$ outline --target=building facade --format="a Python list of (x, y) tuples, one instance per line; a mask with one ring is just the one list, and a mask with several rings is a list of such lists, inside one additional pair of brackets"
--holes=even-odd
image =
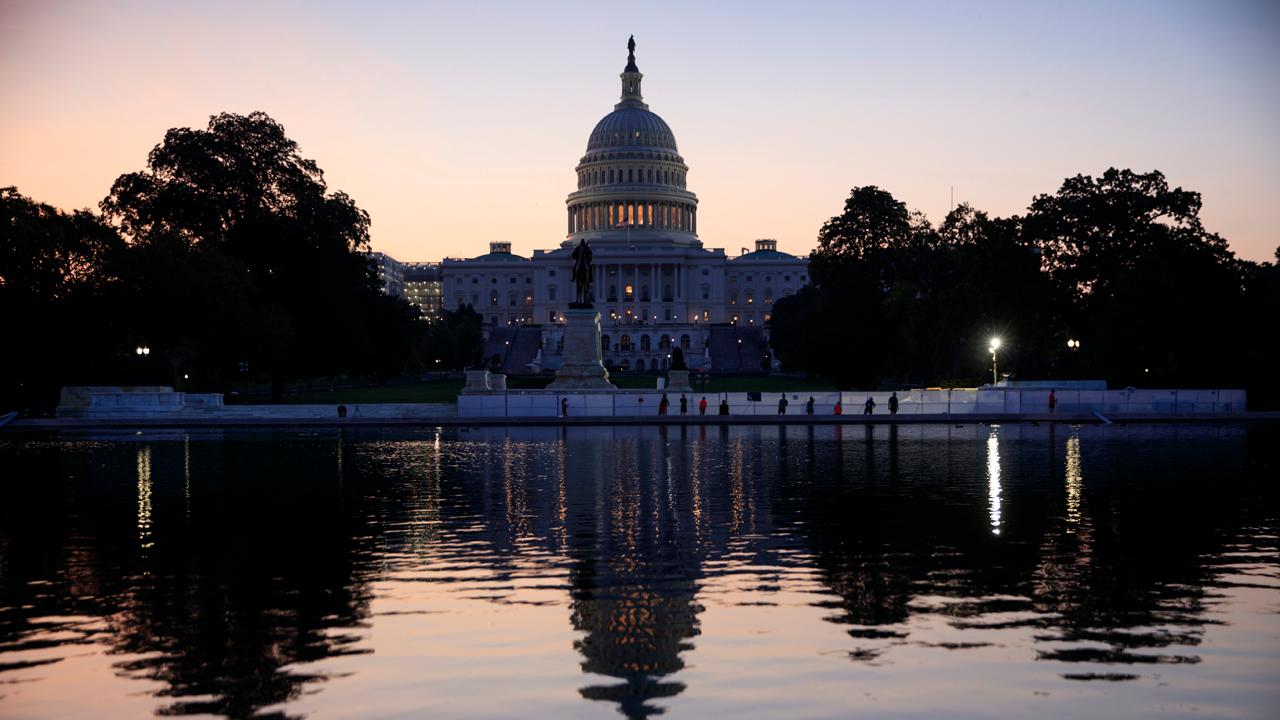
[[(755, 249), (730, 258), (723, 249), (704, 247), (698, 235), (698, 198), (687, 186), (688, 167), (665, 120), (650, 110), (641, 93), (642, 75), (635, 64), (634, 43), (629, 43), (628, 62), (621, 76), (621, 98), (612, 111), (596, 124), (576, 168), (576, 187), (566, 199), (566, 236), (557, 248), (534, 251), (530, 258), (513, 254), (510, 242), (491, 242), (488, 254), (466, 259), (446, 258), (440, 265), (446, 307), (472, 306), (490, 327), (495, 363), (512, 372), (558, 368), (564, 312), (575, 296), (570, 274), (572, 248), (585, 239), (593, 250), (594, 304), (601, 316), (605, 364), (616, 370), (666, 370), (673, 345), (683, 346), (691, 369), (758, 370), (769, 353), (762, 333), (776, 299), (793, 293), (808, 282), (807, 259), (778, 251), (774, 240), (756, 240)], [(512, 359), (512, 348), (523, 349)], [(533, 359), (526, 357), (536, 345)]]
[(369, 258), (374, 264), (384, 292), (388, 295), (401, 298), (413, 305), (420, 311), (422, 319), (430, 321), (441, 317), (443, 310), (443, 282), (439, 263), (419, 262), (403, 262), (381, 252), (369, 252)]

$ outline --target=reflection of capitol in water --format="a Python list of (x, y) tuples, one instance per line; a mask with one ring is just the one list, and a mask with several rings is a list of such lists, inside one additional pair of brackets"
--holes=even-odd
[[(512, 714), (505, 694), (558, 697), (560, 715), (587, 701), (611, 705), (626, 717), (646, 717), (718, 691), (714, 634), (736, 617), (768, 651), (734, 658), (770, 682), (798, 684), (869, 664), (912, 673), (910, 657), (939, 652), (931, 663), (970, 665), (982, 683), (984, 662), (1022, 652), (1038, 673), (1056, 680), (1141, 680), (1153, 666), (1198, 664), (1218, 554), (1247, 542), (1244, 528), (1267, 525), (1225, 493), (1205, 507), (1192, 492), (1198, 473), (1238, 462), (1244, 430), (1222, 429), (903, 425), (874, 427), (554, 428), (184, 434), (70, 443), (55, 456), (35, 454), (24, 472), (42, 499), (28, 515), (0, 514), (0, 669), (0, 679), (50, 683), (88, 656), (74, 648), (109, 647), (107, 672), (160, 689), (155, 707), (166, 714), (305, 715), (331, 704), (375, 696), (391, 714), (430, 713), (454, 689), (483, 714)], [(839, 651), (781, 664), (769, 660), (796, 638), (818, 638)], [(68, 658), (48, 665), (25, 648), (66, 641)], [(1145, 448), (1172, 440), (1195, 451), (1164, 459)]]

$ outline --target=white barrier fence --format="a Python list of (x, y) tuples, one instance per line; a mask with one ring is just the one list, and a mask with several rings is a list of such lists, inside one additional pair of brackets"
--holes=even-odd
[[(560, 414), (562, 400), (569, 416), (606, 416), (625, 417), (658, 415), (662, 391), (621, 390), (614, 392), (583, 392), (513, 391), (463, 395), (458, 398), (458, 415), (462, 417), (553, 417)], [(1055, 392), (1057, 413), (1099, 413), (1105, 415), (1181, 415), (1238, 413), (1246, 410), (1246, 392), (1238, 389), (1192, 390), (1063, 390)], [(814, 415), (834, 415), (837, 401), (842, 404), (842, 415), (862, 415), (868, 398), (874, 401), (873, 415), (888, 415), (891, 392), (686, 393), (668, 392), (668, 415), (679, 415), (681, 395), (686, 399), (688, 415), (698, 415), (700, 399), (707, 398), (706, 415), (718, 415), (721, 401), (727, 401), (730, 416), (762, 416), (779, 414), (779, 401), (785, 394), (787, 415), (805, 414), (809, 397), (814, 399)], [(898, 391), (899, 415), (1032, 414), (1048, 414), (1050, 390), (1006, 388)]]

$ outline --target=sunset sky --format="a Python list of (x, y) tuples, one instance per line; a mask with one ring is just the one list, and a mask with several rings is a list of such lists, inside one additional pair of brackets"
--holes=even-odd
[(672, 126), (700, 201), (699, 230), (705, 244), (735, 253), (756, 238), (777, 237), (781, 249), (804, 254), (854, 185), (879, 185), (938, 222), (950, 207), (950, 195), (1001, 216), (1022, 212), (1035, 194), (1053, 192), (1069, 174), (1099, 174), (1110, 166), (1163, 170), (1172, 184), (1203, 193), (1205, 223), (1245, 259), (1270, 259), (1280, 239), (1280, 2), (865, 3), (299, 3), (0, 2), (0, 183), (62, 208), (96, 207), (117, 175), (144, 167), (147, 153), (171, 126), (204, 126), (211, 113), (264, 110), (325, 170), (330, 187), (346, 191), (372, 215), (373, 247), (406, 261), (481, 254), (492, 240), (510, 240), (520, 254), (556, 245), (565, 236), (564, 203), (591, 128), (616, 103), (627, 37), (634, 32), (646, 101)]

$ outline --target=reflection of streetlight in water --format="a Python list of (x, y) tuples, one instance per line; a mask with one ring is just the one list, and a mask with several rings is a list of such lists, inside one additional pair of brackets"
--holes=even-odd
[(137, 472), (137, 525), (139, 545), (141, 549), (146, 550), (151, 548), (154, 544), (151, 536), (152, 518), (152, 478), (151, 449), (149, 445), (144, 445), (137, 450), (136, 466)]
[(1000, 461), (998, 445), (998, 426), (992, 425), (987, 442), (987, 472), (989, 484), (989, 513), (991, 530), (992, 534), (999, 535), (1001, 531), (1001, 494)]
[(1066, 440), (1066, 484), (1067, 522), (1073, 525), (1078, 524), (1081, 518), (1080, 509), (1082, 479), (1081, 466), (1080, 439), (1078, 434), (1074, 434)]

